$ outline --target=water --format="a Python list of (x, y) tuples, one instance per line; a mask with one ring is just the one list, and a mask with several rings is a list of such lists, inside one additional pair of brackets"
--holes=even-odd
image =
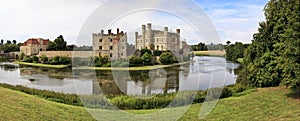
[(106, 71), (84, 70), (61, 69), (57, 69), (41, 67), (33, 67), (25, 66), (9, 63), (0, 63), (0, 83), (5, 83), (13, 85), (22, 85), (33, 88), (49, 90), (66, 93), (83, 94), (102, 94), (100, 93), (110, 94), (146, 95), (175, 92), (185, 90), (204, 90), (213, 87), (217, 87), (227, 85), (234, 84), (237, 76), (234, 71), (239, 67), (239, 65), (231, 62), (226, 62), (225, 58), (215, 57), (194, 57), (195, 62), (189, 64), (168, 68), (158, 69), (147, 71)]

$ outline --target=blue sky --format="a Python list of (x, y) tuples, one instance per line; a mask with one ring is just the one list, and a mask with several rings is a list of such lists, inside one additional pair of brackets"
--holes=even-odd
[[(106, 2), (114, 2), (114, 0), (106, 1), (108, 0), (42, 0), (44, 1), (36, 0), (0, 0), (0, 15), (2, 16), (0, 20), (0, 39), (9, 40), (15, 39), (20, 42), (24, 42), (29, 38), (35, 38), (39, 37), (52, 40), (62, 34), (69, 44), (75, 44), (82, 27), (90, 17), (93, 12)], [(263, 0), (196, 0), (195, 2), (199, 5), (210, 18), (220, 36), (221, 41), (219, 42), (225, 43), (226, 41), (250, 43), (252, 38), (253, 33), (257, 32), (258, 22), (259, 22), (264, 20), (263, 9), (267, 1)], [(183, 39), (187, 39), (190, 44), (193, 44), (204, 41), (196, 36), (191, 35), (191, 28), (183, 25), (179, 25), (180, 21), (173, 21), (168, 23), (164, 23), (167, 17), (167, 14), (163, 17), (158, 14), (148, 13), (144, 13), (133, 15), (134, 20), (139, 19), (146, 19), (148, 20), (143, 22), (150, 22), (159, 26), (168, 26), (172, 29), (181, 28), (183, 32), (182, 33)], [(123, 3), (124, 7), (137, 6), (136, 1), (132, 0), (132, 1), (129, 0)], [(129, 25), (132, 21), (132, 17), (126, 18), (125, 16), (120, 23), (127, 24)], [(152, 2), (154, 7), (160, 4), (167, 4), (162, 0), (155, 0)], [(96, 28), (89, 32), (97, 32), (101, 28)], [(179, 6), (185, 2), (178, 2), (178, 4), (174, 4), (175, 7)], [(136, 22), (137, 26), (141, 27), (142, 22)], [(126, 25), (125, 24), (123, 30), (127, 30)], [(193, 2), (187, 2), (187, 4), (191, 4)], [(89, 40), (90, 38), (84, 38)], [(206, 43), (210, 43), (207, 40)]]

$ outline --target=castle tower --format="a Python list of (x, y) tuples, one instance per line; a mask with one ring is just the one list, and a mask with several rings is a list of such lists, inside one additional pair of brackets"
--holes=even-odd
[(142, 48), (146, 47), (145, 46), (145, 40), (146, 30), (146, 26), (144, 25), (142, 25)]
[(152, 32), (151, 23), (147, 23), (147, 27), (146, 40), (146, 48), (153, 50), (151, 49), (153, 49), (152, 44), (153, 44), (152, 41)]

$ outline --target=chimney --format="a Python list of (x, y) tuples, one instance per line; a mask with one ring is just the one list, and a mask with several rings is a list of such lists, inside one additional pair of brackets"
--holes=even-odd
[(108, 30), (108, 35), (111, 35), (111, 29)]
[(119, 28), (117, 28), (117, 35), (119, 35)]

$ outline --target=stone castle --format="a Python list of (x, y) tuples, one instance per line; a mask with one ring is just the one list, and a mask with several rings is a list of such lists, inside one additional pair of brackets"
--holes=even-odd
[(93, 50), (95, 55), (98, 56), (108, 56), (112, 59), (122, 58), (126, 58), (127, 56), (127, 33), (124, 33), (122, 30), (120, 33), (119, 29), (117, 29), (117, 33), (115, 34), (111, 32), (111, 28), (109, 31), (108, 29), (108, 34), (104, 34), (104, 30), (101, 30), (101, 33), (94, 33), (92, 34), (93, 44)]
[[(185, 41), (180, 41), (180, 29), (176, 29), (176, 32), (169, 32), (168, 27), (164, 27), (164, 31), (158, 30), (153, 30), (151, 27), (151, 22), (146, 25), (142, 25), (142, 31), (140, 36), (138, 32), (135, 32), (135, 49), (137, 50), (146, 49), (164, 51), (170, 50), (178, 57), (182, 56), (190, 51), (189, 47)], [(108, 30), (108, 33), (104, 33), (104, 29), (99, 33), (93, 33), (92, 36), (93, 46), (92, 44), (93, 52), (93, 56), (107, 56), (111, 58), (111, 59), (126, 58), (132, 54), (129, 54), (127, 38), (127, 33), (121, 31), (117, 27), (117, 33), (112, 33), (111, 29)], [(57, 55), (62, 56), (68, 56), (68, 57), (72, 56), (72, 51), (69, 52), (65, 51), (46, 51), (47, 46), (50, 41), (51, 40), (39, 38), (33, 38), (28, 40), (20, 47), (20, 51), (27, 55), (39, 55), (44, 54), (44, 55), (53, 57)], [(81, 55), (92, 55), (91, 52), (77, 52)]]

